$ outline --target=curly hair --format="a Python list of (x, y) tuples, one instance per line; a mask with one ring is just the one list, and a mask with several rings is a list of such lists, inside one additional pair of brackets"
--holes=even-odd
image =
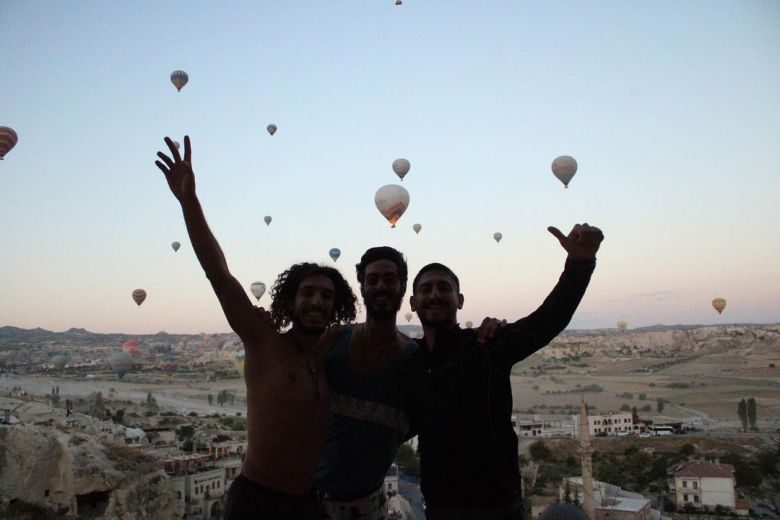
[(333, 282), (335, 291), (335, 299), (333, 313), (329, 320), (328, 325), (343, 324), (354, 321), (356, 317), (356, 297), (348, 283), (343, 277), (339, 271), (332, 267), (324, 266), (313, 263), (299, 263), (292, 266), (278, 276), (271, 290), (271, 315), (277, 327), (284, 328), (292, 322), (295, 298), (300, 284), (306, 278), (310, 276), (321, 275), (326, 277)]

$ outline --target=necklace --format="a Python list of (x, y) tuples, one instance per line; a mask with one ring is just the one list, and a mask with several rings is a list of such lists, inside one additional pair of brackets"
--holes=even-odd
[(361, 346), (363, 362), (363, 368), (368, 372), (372, 372), (377, 367), (389, 346), (395, 343), (397, 339), (394, 334), (392, 341), (386, 343), (381, 349), (378, 355), (374, 359), (371, 365), (369, 366), (366, 354), (366, 340), (367, 334), (366, 327), (364, 324), (361, 331)]
[(290, 335), (291, 335), (295, 344), (297, 351), (304, 357), (309, 375), (314, 389), (314, 400), (320, 400), (320, 392), (318, 383), (319, 379), (319, 367), (317, 363), (317, 351), (315, 347), (315, 366), (313, 370), (307, 353), (304, 351), (294, 333), (290, 330)]

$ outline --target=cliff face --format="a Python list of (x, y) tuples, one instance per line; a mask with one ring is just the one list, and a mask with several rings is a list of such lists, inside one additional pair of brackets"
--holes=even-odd
[(599, 355), (607, 357), (637, 358), (643, 357), (673, 358), (717, 354), (727, 352), (749, 354), (757, 349), (764, 350), (780, 349), (780, 325), (725, 325), (723, 326), (707, 326), (683, 329), (626, 331), (622, 333), (614, 331), (579, 333), (565, 333), (554, 340), (551, 344), (533, 356), (538, 359), (551, 360), (583, 355)]
[(34, 518), (71, 518), (128, 519), (175, 518), (175, 498), (167, 483), (168, 478), (155, 460), (131, 448), (104, 443), (95, 437), (81, 433), (70, 433), (51, 426), (19, 425), (0, 428), (0, 517), (12, 517), (21, 512), (34, 513)]

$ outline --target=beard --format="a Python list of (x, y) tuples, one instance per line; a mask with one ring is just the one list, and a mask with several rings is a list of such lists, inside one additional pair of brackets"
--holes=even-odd
[(379, 296), (388, 296), (389, 298), (386, 305), (377, 304), (375, 300), (376, 295), (364, 295), (364, 302), (367, 316), (368, 316), (375, 320), (386, 320), (395, 317), (400, 309), (402, 304), (402, 295), (398, 294), (394, 300), (389, 293), (380, 293)]
[(298, 316), (293, 316), (292, 320), (294, 328), (297, 328), (303, 332), (308, 335), (314, 335), (321, 336), (325, 331), (328, 325), (323, 325), (309, 326), (305, 325), (302, 319)]
[(424, 308), (417, 311), (418, 318), (422, 324), (432, 327), (439, 328), (455, 325), (457, 322), (455, 313), (445, 315), (438, 317), (430, 317), (430, 315)]

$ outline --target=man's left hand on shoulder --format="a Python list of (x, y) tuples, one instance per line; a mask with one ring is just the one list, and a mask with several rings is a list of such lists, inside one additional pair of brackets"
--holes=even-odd
[(548, 231), (557, 238), (561, 245), (568, 252), (568, 258), (577, 263), (589, 263), (594, 261), (601, 243), (604, 239), (604, 235), (600, 229), (585, 223), (575, 225), (568, 235), (564, 235), (558, 228), (552, 226), (548, 227)]

